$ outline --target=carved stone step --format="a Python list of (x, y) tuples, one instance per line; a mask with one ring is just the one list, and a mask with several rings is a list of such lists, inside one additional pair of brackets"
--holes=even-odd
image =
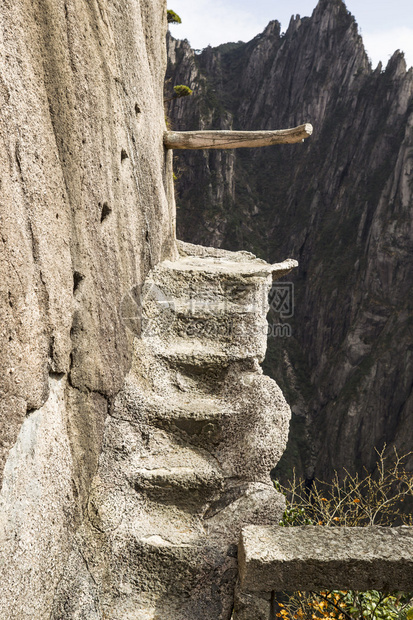
[[(237, 575), (236, 544), (224, 544), (223, 551), (217, 546), (217, 541), (210, 537), (201, 517), (180, 509), (173, 505), (165, 505), (129, 494), (124, 517), (117, 530), (107, 534), (112, 538), (111, 546), (116, 549), (117, 560), (112, 567), (122, 584), (122, 591), (112, 599), (108, 618), (143, 618), (153, 620), (184, 620), (195, 618), (206, 620), (228, 620), (233, 596), (233, 583)], [(214, 588), (205, 587), (205, 580), (212, 570), (214, 574)]]
[[(94, 480), (95, 493), (88, 506), (89, 528), (85, 535), (94, 539), (105, 570), (93, 574), (103, 594), (102, 605), (110, 618), (149, 620), (228, 620), (232, 612), (237, 571), (236, 545), (241, 528), (246, 524), (275, 524), (282, 515), (284, 498), (271, 486), (269, 472), (279, 459), (286, 443), (288, 432), (289, 409), (277, 385), (262, 373), (259, 362), (265, 354), (267, 295), (273, 275), (281, 276), (295, 265), (294, 260), (271, 266), (247, 253), (235, 253), (179, 244), (180, 260), (158, 264), (146, 280), (142, 302), (142, 335), (135, 339), (131, 371), (108, 416), (99, 468)], [(105, 586), (108, 574), (117, 586), (116, 595)]]
[(223, 440), (223, 415), (230, 415), (228, 404), (224, 399), (210, 395), (196, 395), (191, 389), (193, 382), (190, 378), (180, 375), (178, 380), (180, 388), (176, 389), (174, 393), (168, 393), (165, 398), (151, 391), (142, 392), (140, 386), (130, 382), (128, 387), (117, 400), (111, 416), (130, 422), (137, 430), (147, 425), (164, 430), (187, 444), (190, 444), (211, 450)]
[(229, 361), (234, 359), (255, 358), (262, 360), (265, 354), (267, 329), (265, 316), (268, 310), (268, 292), (271, 285), (272, 266), (257, 259), (239, 262), (216, 258), (186, 257), (174, 262), (166, 261), (155, 268), (145, 285), (142, 321), (142, 336), (158, 355), (163, 353), (167, 358), (186, 361), (197, 365), (203, 362), (221, 364), (224, 357)]
[[(209, 316), (164, 314), (162, 310), (157, 314), (143, 320), (144, 327), (143, 338), (154, 353), (176, 363), (183, 363), (197, 365), (224, 365), (232, 361), (257, 358), (261, 362), (265, 356), (267, 333), (267, 322), (261, 313), (249, 312), (223, 316), (213, 315)], [(267, 312), (267, 306), (262, 313)]]
[(218, 496), (223, 484), (223, 475), (214, 459), (205, 451), (183, 447), (177, 450), (175, 444), (175, 450), (165, 454), (149, 455), (145, 458), (141, 456), (132, 460), (129, 480), (136, 492), (145, 494), (151, 500), (183, 507), (190, 511), (199, 511)]
[[(177, 370), (148, 353), (147, 347), (144, 343), (139, 349), (140, 358), (145, 360), (147, 368), (140, 367), (140, 376), (136, 372), (114, 407), (113, 414), (124, 419), (126, 414), (137, 432), (143, 429), (149, 434), (156, 428), (162, 428), (184, 446), (190, 444), (206, 447), (221, 465), (225, 477), (266, 483), (270, 481), (269, 472), (281, 456), (288, 432), (289, 410), (278, 386), (261, 372), (258, 364), (230, 363), (226, 369), (219, 368), (193, 367)], [(206, 428), (204, 438), (210, 440), (204, 444), (194, 434), (195, 428)], [(205, 409), (206, 400), (210, 400), (210, 407)], [(201, 393), (201, 383), (205, 391)]]
[(228, 366), (230, 362), (247, 359), (259, 359), (261, 362), (265, 354), (265, 346), (257, 346), (257, 339), (253, 340), (246, 337), (244, 341), (240, 335), (240, 338), (229, 341), (219, 341), (211, 340), (207, 343), (201, 339), (190, 339), (171, 337), (169, 342), (162, 343), (161, 339), (152, 341), (151, 345), (156, 352), (167, 360), (176, 364), (176, 365), (181, 363), (198, 367), (223, 367)]
[(195, 397), (191, 394), (180, 395), (176, 394), (173, 399), (148, 400), (147, 407), (152, 423), (157, 427), (168, 431), (190, 444), (208, 449), (212, 448), (221, 442), (223, 430), (222, 417), (228, 409), (228, 404), (222, 399), (211, 397), (207, 398)]
[(187, 511), (202, 512), (210, 502), (215, 500), (221, 491), (223, 482), (223, 474), (217, 460), (204, 448), (189, 445), (170, 432), (151, 426), (141, 427), (133, 425), (128, 421), (112, 419), (107, 423), (106, 444), (111, 456), (112, 466), (131, 488), (143, 499), (147, 498), (152, 501), (184, 507)]
[(211, 417), (210, 412), (189, 410), (187, 411), (174, 409), (173, 416), (166, 418), (157, 418), (154, 423), (176, 435), (186, 439), (189, 443), (207, 448), (217, 446), (222, 440), (222, 426), (220, 422), (220, 414), (219, 410), (215, 410), (215, 415)]
[(298, 265), (294, 259), (287, 259), (281, 263), (270, 264), (262, 260), (247, 252), (233, 252), (227, 251), (223, 257), (213, 256), (182, 256), (178, 261), (164, 261), (157, 266), (152, 273), (162, 273), (163, 270), (169, 270), (181, 274), (181, 279), (184, 274), (190, 274), (191, 282), (197, 284), (193, 277), (199, 276), (205, 278), (212, 274), (215, 277), (221, 277), (228, 281), (231, 278), (242, 278), (255, 277), (264, 278), (268, 275), (276, 274), (276, 276), (280, 277)]

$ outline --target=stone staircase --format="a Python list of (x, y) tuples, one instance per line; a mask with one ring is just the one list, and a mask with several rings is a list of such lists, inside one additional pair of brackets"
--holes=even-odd
[(245, 252), (233, 253), (180, 243), (180, 260), (160, 263), (147, 278), (143, 293), (141, 337), (136, 339), (132, 368), (107, 422), (104, 445), (89, 505), (89, 521), (82, 529), (80, 537), (83, 557), (92, 576), (95, 592), (86, 596), (95, 600), (96, 618), (170, 620), (227, 620), (231, 618), (237, 569), (236, 548), (241, 527), (247, 524), (277, 524), (283, 510), (283, 498), (272, 488), (269, 472), (279, 460), (286, 444), (290, 412), (280, 390), (273, 380), (263, 375), (259, 363), (263, 360), (266, 348), (268, 292), (273, 277), (284, 275), (295, 265), (293, 260), (272, 266)]

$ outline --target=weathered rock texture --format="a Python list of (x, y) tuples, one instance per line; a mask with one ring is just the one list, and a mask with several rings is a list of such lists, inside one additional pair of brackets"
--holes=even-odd
[(228, 44), (196, 54), (186, 42), (169, 39), (169, 85), (186, 84), (195, 90), (193, 96), (170, 103), (169, 111), (171, 130), (222, 129), (250, 130), (287, 128), (307, 121), (314, 125), (314, 135), (301, 145), (253, 150), (175, 154), (175, 171), (178, 177), (178, 234), (184, 240), (233, 249), (247, 248), (271, 263), (286, 255), (299, 259), (300, 268), (295, 277), (295, 318), (289, 319), (294, 337), (270, 339), (266, 367), (283, 388), (292, 407), (294, 435), (284, 473), (294, 464), (309, 477), (329, 478), (334, 468), (373, 469), (376, 458), (374, 447), (381, 449), (385, 442), (405, 453), (413, 448), (411, 428), (413, 421), (412, 226), (413, 70), (407, 71), (402, 53), (396, 52), (386, 67), (371, 68), (354, 20), (341, 0), (321, 0), (311, 18), (293, 17), (286, 33), (281, 35), (279, 23), (271, 22), (264, 32), (247, 44)]
[(108, 407), (130, 369), (133, 337), (121, 315), (136, 317), (132, 327), (139, 329), (139, 292), (148, 270), (163, 258), (174, 258), (174, 204), (170, 189), (171, 176), (163, 149), (164, 116), (162, 88), (165, 68), (166, 3), (162, 0), (127, 0), (120, 3), (103, 0), (14, 0), (0, 5), (0, 398), (0, 471), (4, 481), (0, 497), (0, 618), (49, 618), (55, 589), (62, 576), (74, 531), (81, 521), (101, 449)]
[(245, 252), (232, 253), (182, 244), (180, 260), (161, 262), (150, 274), (143, 289), (142, 336), (135, 340), (132, 368), (106, 422), (103, 447), (87, 508), (87, 517), (76, 535), (76, 544), (56, 593), (52, 618), (93, 618), (197, 620), (229, 620), (232, 612), (237, 571), (236, 547), (241, 528), (245, 524), (277, 524), (284, 509), (284, 497), (274, 491), (269, 475), (273, 463), (278, 461), (286, 445), (290, 411), (275, 381), (263, 375), (259, 363), (265, 356), (267, 299), (273, 273), (278, 277), (293, 267), (290, 261), (272, 266)]
[(171, 156), (164, 148), (163, 82), (166, 62), (166, 5), (158, 0), (127, 0), (120, 3), (101, 0), (17, 0), (0, 6), (1, 33), (0, 118), (1, 177), (0, 182), (0, 409), (0, 459), (2, 479), (0, 498), (0, 619), (110, 619), (230, 620), (237, 570), (236, 543), (243, 524), (276, 524), (283, 510), (283, 499), (270, 484), (269, 471), (285, 449), (290, 411), (277, 385), (260, 368), (266, 349), (267, 294), (272, 280), (297, 265), (292, 260), (272, 266), (247, 253), (231, 253), (183, 244), (176, 246)]

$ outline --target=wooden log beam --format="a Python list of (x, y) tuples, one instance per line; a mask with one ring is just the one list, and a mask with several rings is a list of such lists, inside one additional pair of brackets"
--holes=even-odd
[(168, 131), (164, 133), (164, 146), (168, 149), (223, 149), (246, 148), (268, 146), (279, 144), (291, 144), (300, 142), (307, 138), (312, 134), (313, 128), (311, 124), (307, 123), (297, 127), (288, 129), (269, 131), (229, 131), (225, 130), (221, 131), (210, 130), (204, 131), (192, 131), (178, 132)]

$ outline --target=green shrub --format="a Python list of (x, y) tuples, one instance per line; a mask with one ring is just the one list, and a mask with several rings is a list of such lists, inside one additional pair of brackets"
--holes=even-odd
[(177, 85), (175, 86), (174, 87), (174, 98), (179, 98), (188, 96), (192, 95), (193, 91), (188, 86), (182, 85)]
[(178, 24), (182, 23), (182, 21), (179, 15), (172, 10), (168, 9), (170, 10), (167, 10), (167, 19), (168, 23), (178, 23)]

